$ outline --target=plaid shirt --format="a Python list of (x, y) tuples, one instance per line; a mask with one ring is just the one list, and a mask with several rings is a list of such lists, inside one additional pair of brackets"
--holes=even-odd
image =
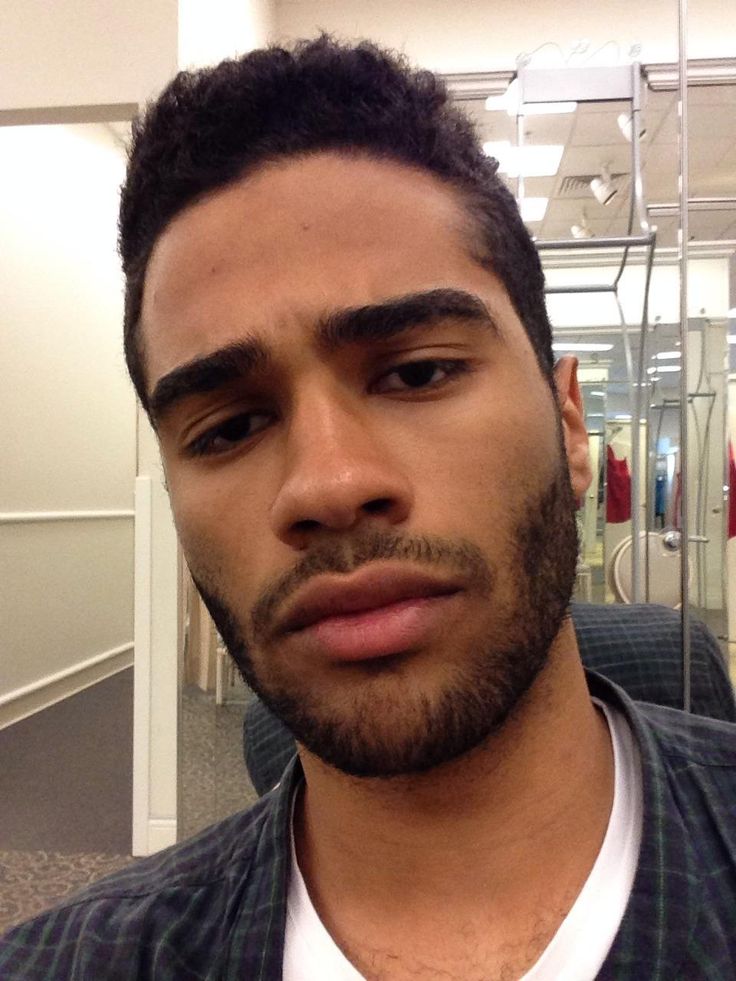
[[(288, 766), (281, 784), (253, 807), (218, 824), (191, 839), (97, 883), (48, 912), (13, 930), (0, 942), (0, 978), (4, 981), (104, 981), (194, 981), (277, 981), (281, 980), (289, 868), (290, 798), (303, 778), (296, 758)], [(618, 933), (598, 978), (604, 981), (691, 981), (736, 979), (736, 725), (692, 716), (667, 708), (636, 704), (607, 680), (591, 673), (588, 677), (591, 693), (624, 711), (637, 740), (642, 758), (644, 807), (642, 845), (632, 893)]]

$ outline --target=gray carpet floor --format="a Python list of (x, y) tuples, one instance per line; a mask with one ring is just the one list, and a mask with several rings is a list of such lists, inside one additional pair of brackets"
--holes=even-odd
[(132, 667), (0, 732), (0, 850), (39, 850), (64, 853), (130, 853), (131, 842), (132, 782), (133, 674)]
[[(0, 933), (88, 884), (131, 863), (132, 777), (133, 671), (129, 669), (0, 732)], [(214, 705), (214, 697), (190, 687), (182, 695), (180, 840), (253, 802), (257, 798), (245, 770), (242, 753), (243, 704)]]

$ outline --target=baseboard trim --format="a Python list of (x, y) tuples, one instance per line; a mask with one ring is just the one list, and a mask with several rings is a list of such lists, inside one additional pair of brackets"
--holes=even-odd
[(18, 689), (0, 697), (0, 730), (12, 725), (132, 666), (134, 646), (132, 642), (109, 650), (31, 684)]
[(141, 857), (145, 855), (151, 855), (163, 849), (175, 844), (177, 840), (177, 823), (175, 819), (149, 819), (147, 831), (147, 848), (143, 851), (136, 851), (134, 847), (133, 854), (137, 857)]

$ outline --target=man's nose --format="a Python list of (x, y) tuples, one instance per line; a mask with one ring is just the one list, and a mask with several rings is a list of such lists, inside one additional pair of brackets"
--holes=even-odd
[(358, 409), (321, 398), (308, 404), (303, 402), (292, 417), (287, 433), (284, 470), (278, 493), (271, 510), (271, 522), (277, 537), (293, 547), (303, 549), (322, 531), (345, 532), (366, 524), (396, 525), (405, 520), (411, 511), (412, 497), (409, 479), (400, 464), (400, 447), (390, 445), (391, 439), (385, 423), (368, 409)]

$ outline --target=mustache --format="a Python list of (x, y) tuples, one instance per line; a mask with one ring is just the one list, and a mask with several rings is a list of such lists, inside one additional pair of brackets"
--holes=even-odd
[(478, 591), (490, 592), (496, 576), (480, 548), (468, 540), (450, 541), (433, 536), (402, 536), (389, 532), (373, 530), (353, 540), (324, 542), (314, 546), (291, 570), (268, 583), (262, 591), (251, 612), (252, 634), (257, 643), (267, 637), (280, 607), (301, 587), (315, 576), (325, 574), (348, 574), (372, 562), (383, 560), (410, 562), (459, 573)]

